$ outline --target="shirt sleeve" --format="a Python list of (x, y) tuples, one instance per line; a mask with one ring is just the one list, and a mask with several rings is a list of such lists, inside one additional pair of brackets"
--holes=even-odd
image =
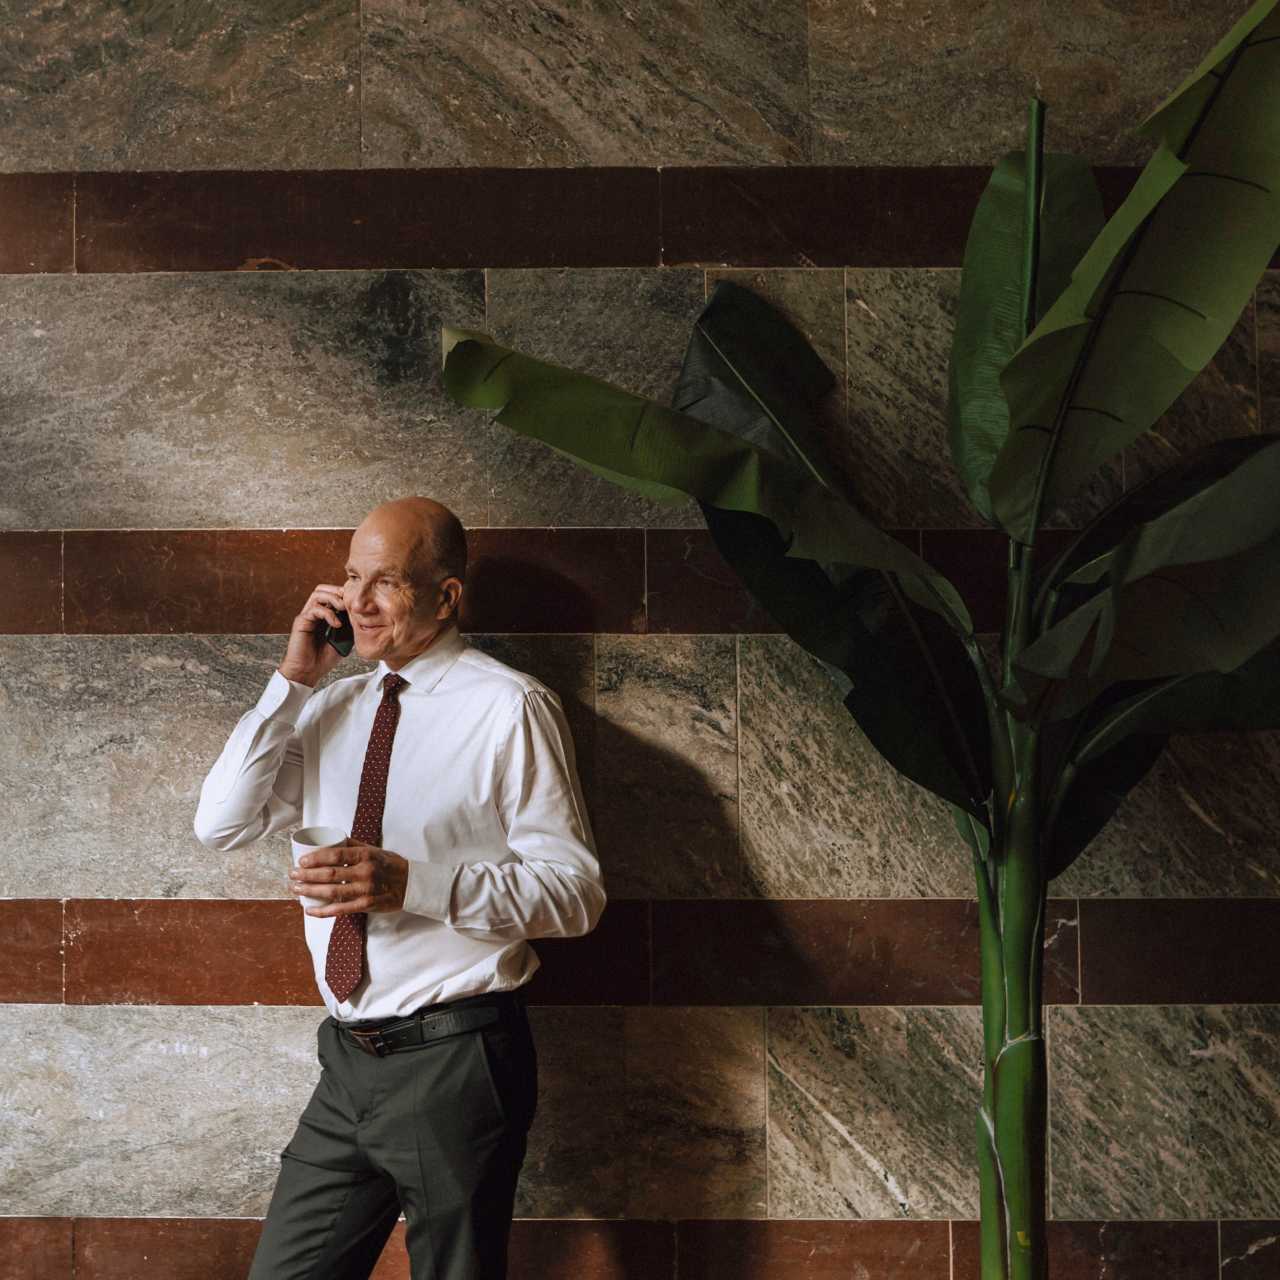
[(404, 909), (446, 922), (454, 928), (527, 938), (583, 935), (594, 928), (607, 900), (577, 768), (573, 740), (558, 696), (551, 690), (529, 689), (520, 698), (495, 761), (495, 798), (510, 851), (517, 855), (517, 861), (447, 864), (410, 860)]
[(194, 833), (204, 846), (220, 851), (238, 848), (302, 821), (303, 763), (301, 739), (297, 729), (315, 688), (288, 679), (276, 669), (256, 705), (242, 716), (203, 783), (194, 820)]

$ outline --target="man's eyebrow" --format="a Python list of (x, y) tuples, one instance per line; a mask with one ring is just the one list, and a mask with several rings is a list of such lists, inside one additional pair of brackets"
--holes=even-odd
[[(402, 570), (393, 566), (384, 565), (376, 568), (373, 572), (376, 574), (393, 574), (397, 576), (404, 576)], [(351, 571), (352, 566), (349, 561), (344, 567), (344, 571)]]

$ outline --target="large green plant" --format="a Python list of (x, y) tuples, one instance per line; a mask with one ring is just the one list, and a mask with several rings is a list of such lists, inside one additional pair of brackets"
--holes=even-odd
[(1120, 497), (1046, 566), (1035, 562), (1039, 526), (1104, 463), (1152, 426), (1223, 343), (1280, 239), (1280, 22), (1275, 0), (1260, 0), (1142, 127), (1159, 145), (1125, 203), (1105, 225), (1088, 165), (1043, 151), (1041, 104), (1033, 102), (1028, 150), (1000, 161), (978, 206), (966, 249), (952, 355), (949, 435), (954, 462), (978, 512), (1009, 535), (1008, 605), (997, 680), (990, 675), (962, 598), (940, 573), (862, 516), (825, 461), (816, 411), (834, 378), (800, 334), (772, 307), (741, 286), (721, 281), (695, 324), (671, 407), (497, 345), (484, 333), (444, 328), (444, 388), (461, 404), (498, 410), (497, 420), (619, 485), (660, 501), (698, 500), (714, 543), (761, 606), (827, 670), (859, 728), (900, 772), (947, 801), (972, 855), (979, 907), (985, 1071), (977, 1122), (983, 1280), (1042, 1280), (1046, 1276), (1044, 1180), (1046, 1097), (1042, 973), (1046, 885), (1082, 852), (1153, 763), (1173, 731), (1280, 727), (1280, 528), (1280, 435), (1250, 434), (1208, 446)]

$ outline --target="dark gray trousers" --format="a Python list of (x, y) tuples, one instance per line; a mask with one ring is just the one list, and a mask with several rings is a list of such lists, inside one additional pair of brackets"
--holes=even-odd
[[(403, 1208), (412, 1280), (506, 1280), (508, 1243), (516, 1186), (537, 1101), (537, 1060), (521, 991), (500, 1001), (500, 1020), (379, 1057), (366, 1053), (328, 1016), (318, 1028), (318, 1057), (323, 1072), (286, 1148), (248, 1280), (367, 1280)], [(493, 997), (474, 997), (447, 1004), (450, 1009), (487, 1001)]]

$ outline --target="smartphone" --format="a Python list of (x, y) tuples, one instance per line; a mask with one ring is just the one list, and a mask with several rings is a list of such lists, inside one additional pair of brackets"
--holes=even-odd
[(341, 623), (340, 627), (334, 628), (331, 624), (324, 622), (319, 630), (322, 642), (326, 642), (332, 645), (340, 655), (345, 656), (349, 655), (354, 645), (354, 632), (347, 610), (337, 610), (337, 615)]

